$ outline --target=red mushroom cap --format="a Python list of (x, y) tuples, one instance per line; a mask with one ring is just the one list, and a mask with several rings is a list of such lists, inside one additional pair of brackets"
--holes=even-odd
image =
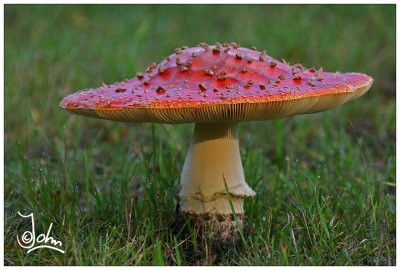
[(184, 47), (176, 49), (174, 53), (157, 65), (153, 64), (144, 72), (129, 80), (75, 93), (64, 98), (60, 104), (62, 108), (74, 113), (120, 121), (174, 123), (265, 120), (285, 117), (291, 115), (328, 110), (360, 96), (372, 86), (373, 79), (365, 74), (355, 73), (331, 73), (313, 69), (307, 69), (299, 64), (292, 66), (283, 61), (279, 61), (262, 52), (241, 47), (236, 44), (218, 44), (210, 46), (203, 43), (196, 47), (188, 48)]

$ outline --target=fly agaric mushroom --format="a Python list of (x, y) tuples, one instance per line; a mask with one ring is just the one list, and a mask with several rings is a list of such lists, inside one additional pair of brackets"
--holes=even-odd
[(264, 52), (259, 52), (254, 48), (248, 49), (234, 43), (210, 45), (202, 43), (197, 47), (176, 49), (174, 53), (157, 65), (153, 64), (144, 72), (129, 80), (72, 94), (63, 99), (59, 106), (72, 113), (118, 121), (131, 122), (149, 122), (175, 124), (180, 123), (195, 123), (193, 135), (182, 171), (178, 206), (181, 214), (196, 220), (196, 224), (210, 225), (210, 238), (226, 240), (238, 238), (238, 228), (233, 220), (232, 209), (242, 225), (244, 214), (243, 205), (244, 197), (256, 194), (246, 183), (240, 156), (237, 123), (247, 121), (276, 119), (299, 114), (311, 113), (328, 110), (355, 99), (364, 94), (370, 87), (373, 81), (371, 77), (358, 73), (331, 73), (320, 70), (308, 69), (299, 64), (292, 66), (283, 61), (275, 60)]

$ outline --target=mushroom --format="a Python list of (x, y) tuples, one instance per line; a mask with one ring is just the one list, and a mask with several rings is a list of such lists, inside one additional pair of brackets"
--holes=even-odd
[(180, 215), (196, 220), (196, 226), (209, 226), (208, 237), (216, 239), (230, 241), (239, 237), (240, 228), (243, 224), (244, 214), (243, 203), (245, 197), (254, 196), (255, 192), (246, 183), (240, 155), (237, 128), (238, 122), (276, 119), (301, 114), (318, 112), (328, 110), (355, 99), (364, 94), (372, 86), (373, 78), (359, 73), (330, 73), (312, 68), (308, 69), (299, 64), (292, 66), (283, 61), (279, 61), (262, 52), (242, 47), (236, 43), (209, 45), (202, 43), (195, 47), (184, 47), (176, 49), (174, 53), (157, 65), (153, 64), (144, 72), (131, 79), (72, 94), (62, 99), (60, 106), (70, 112), (87, 116), (127, 122), (149, 122), (175, 124), (182, 123), (195, 123), (192, 139), (182, 171), (178, 206)]

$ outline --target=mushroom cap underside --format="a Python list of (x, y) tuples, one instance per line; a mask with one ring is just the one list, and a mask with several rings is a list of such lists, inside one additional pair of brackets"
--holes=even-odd
[(176, 49), (174, 53), (157, 65), (153, 64), (143, 73), (138, 73), (135, 78), (110, 85), (104, 85), (99, 88), (82, 91), (69, 95), (61, 101), (60, 106), (72, 113), (118, 121), (133, 122), (182, 123), (200, 122), (243, 121), (276, 119), (293, 115), (317, 112), (331, 109), (362, 95), (371, 87), (373, 79), (365, 74), (355, 73), (334, 73), (305, 68), (299, 64), (292, 66), (283, 61), (279, 61), (262, 52), (241, 47), (235, 44), (219, 44), (211, 46), (202, 44), (198, 47)]

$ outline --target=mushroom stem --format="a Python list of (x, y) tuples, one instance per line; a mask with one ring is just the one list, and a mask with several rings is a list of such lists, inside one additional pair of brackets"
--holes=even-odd
[(239, 148), (239, 142), (237, 134), (237, 123), (228, 122), (226, 123), (196, 123), (191, 142), (184, 165), (181, 178), (181, 189), (179, 193), (180, 203), (180, 211), (193, 214), (215, 214), (228, 215), (232, 213), (225, 186), (225, 181), (230, 196), (229, 196), (236, 214), (244, 214), (243, 205), (243, 200), (245, 196), (254, 196), (255, 192), (249, 187), (245, 181)]

